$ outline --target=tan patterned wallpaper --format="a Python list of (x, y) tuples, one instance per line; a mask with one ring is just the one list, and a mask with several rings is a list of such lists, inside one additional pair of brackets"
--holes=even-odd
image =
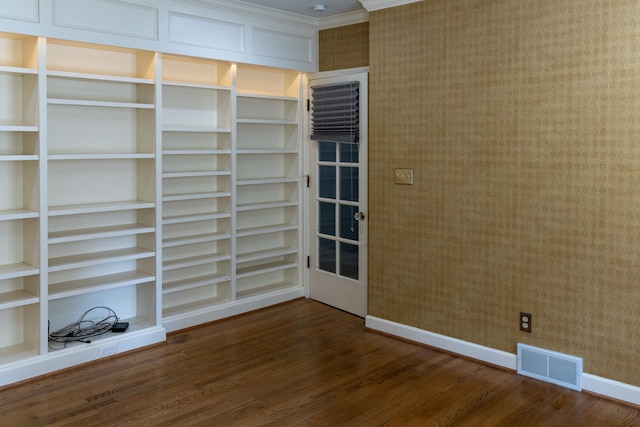
[[(554, 0), (522, 1), (431, 0), (370, 13), (370, 260), (370, 314), (513, 353), (518, 341), (583, 357), (586, 372), (640, 386), (640, 0)], [(415, 186), (403, 186), (392, 183), (395, 167), (415, 168)], [(518, 330), (519, 310), (533, 313), (533, 334)]]
[(319, 31), (319, 71), (325, 71), (361, 67), (369, 65), (369, 22), (345, 26)]

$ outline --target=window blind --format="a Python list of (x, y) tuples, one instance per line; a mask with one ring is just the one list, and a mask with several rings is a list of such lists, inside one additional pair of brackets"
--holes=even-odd
[(312, 91), (311, 114), (311, 139), (331, 142), (358, 143), (359, 139), (359, 81), (310, 87)]

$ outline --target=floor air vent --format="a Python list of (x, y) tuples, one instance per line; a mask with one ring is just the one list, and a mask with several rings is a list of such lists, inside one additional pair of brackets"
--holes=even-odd
[(518, 343), (517, 347), (518, 373), (527, 376), (559, 385), (578, 391), (582, 390), (583, 359), (578, 357), (572, 356)]

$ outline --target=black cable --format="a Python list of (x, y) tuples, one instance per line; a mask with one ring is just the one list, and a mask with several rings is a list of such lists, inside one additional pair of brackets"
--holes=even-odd
[[(102, 306), (96, 306), (84, 312), (78, 321), (54, 332), (49, 332), (48, 337), (49, 341), (64, 344), (62, 348), (66, 347), (66, 343), (71, 342), (81, 342), (90, 343), (89, 338), (103, 334), (110, 331), (119, 320), (115, 311), (108, 307)], [(106, 316), (100, 320), (95, 321), (87, 319), (88, 316), (92, 311), (103, 309), (107, 311)]]

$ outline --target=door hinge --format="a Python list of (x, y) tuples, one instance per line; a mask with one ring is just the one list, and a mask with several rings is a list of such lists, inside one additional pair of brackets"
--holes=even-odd
[(309, 188), (310, 188), (310, 175), (306, 175), (306, 187)]
[(307, 99), (307, 110), (309, 113), (310, 109), (310, 99)]
[(310, 266), (310, 256), (307, 256), (307, 267), (309, 270)]

